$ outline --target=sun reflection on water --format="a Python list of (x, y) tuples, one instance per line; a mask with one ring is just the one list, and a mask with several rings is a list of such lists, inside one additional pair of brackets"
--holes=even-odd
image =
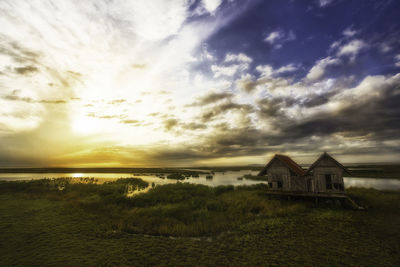
[(79, 178), (84, 177), (84, 174), (82, 173), (73, 173), (72, 172), (71, 177), (75, 178)]

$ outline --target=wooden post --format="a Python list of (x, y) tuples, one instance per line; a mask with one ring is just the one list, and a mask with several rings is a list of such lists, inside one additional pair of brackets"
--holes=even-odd
[(318, 197), (316, 197), (315, 200), (315, 205), (318, 206)]

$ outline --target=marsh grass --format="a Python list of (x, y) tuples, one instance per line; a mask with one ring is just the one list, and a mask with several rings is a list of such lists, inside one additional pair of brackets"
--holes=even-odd
[(22, 182), (0, 182), (0, 242), (0, 266), (18, 265), (27, 266), (50, 265), (65, 266), (134, 265), (138, 266), (159, 265), (181, 266), (194, 265), (252, 265), (293, 265), (340, 266), (344, 265), (371, 266), (397, 266), (400, 261), (398, 252), (400, 248), (400, 192), (384, 192), (371, 189), (352, 188), (346, 191), (361, 204), (369, 208), (365, 211), (356, 211), (324, 204), (315, 209), (313, 202), (271, 199), (265, 194), (266, 186), (260, 185), (235, 187), (231, 186), (210, 187), (184, 183), (170, 184), (152, 187), (147, 193), (126, 197), (126, 187), (130, 185), (145, 188), (149, 185), (140, 179), (130, 178), (102, 184), (86, 184), (72, 183), (67, 179), (57, 181), (45, 180)]

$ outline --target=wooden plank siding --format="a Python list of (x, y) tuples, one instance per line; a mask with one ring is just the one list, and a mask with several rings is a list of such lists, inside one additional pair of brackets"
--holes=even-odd
[(259, 176), (267, 176), (267, 179), (270, 189), (278, 191), (304, 192), (317, 193), (325, 192), (328, 193), (344, 193), (343, 172), (350, 173), (344, 167), (329, 155), (327, 153), (323, 153), (310, 167), (307, 171), (302, 170), (300, 166), (287, 156), (281, 155), (276, 155), (273, 157), (259, 174)]

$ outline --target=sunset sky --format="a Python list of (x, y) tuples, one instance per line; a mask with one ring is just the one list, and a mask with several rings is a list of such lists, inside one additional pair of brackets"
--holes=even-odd
[(0, 0), (0, 167), (85, 166), (150, 166), (243, 165), (265, 163), (273, 153), (286, 153), (300, 162), (310, 162), (325, 150), (344, 162), (399, 162), (400, 155), (400, 1), (350, 0), (271, 1), (245, 0), (84, 0)]

